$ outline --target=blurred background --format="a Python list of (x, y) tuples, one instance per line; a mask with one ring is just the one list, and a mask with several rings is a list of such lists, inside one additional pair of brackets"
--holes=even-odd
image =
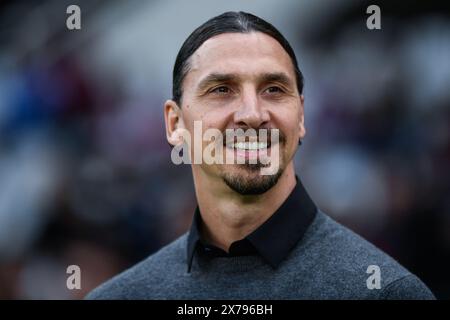
[[(296, 156), (296, 170), (318, 207), (380, 247), (421, 278), (439, 298), (450, 299), (450, 4), (413, 1), (334, 1), (330, 0), (286, 1), (267, 0), (233, 1), (66, 1), (0, 1), (0, 299), (79, 299), (97, 285), (135, 263), (188, 230), (196, 203), (190, 169), (187, 165), (176, 166), (170, 162), (170, 149), (165, 139), (162, 108), (165, 100), (171, 97), (171, 74), (176, 55), (182, 43), (191, 31), (211, 17), (230, 10), (251, 12), (269, 21), (282, 31), (294, 48), (305, 77), (305, 104), (307, 136)], [(73, 264), (81, 266), (82, 290), (67, 290), (66, 285), (66, 267)], [(81, 7), (81, 30), (68, 30), (66, 7), (75, 3)], [(381, 30), (368, 30), (366, 9), (371, 3), (381, 7)]]

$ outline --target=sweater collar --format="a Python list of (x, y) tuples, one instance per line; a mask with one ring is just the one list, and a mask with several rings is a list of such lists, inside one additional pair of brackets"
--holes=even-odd
[[(198, 205), (195, 211), (192, 224), (189, 232), (187, 244), (187, 262), (188, 272), (190, 272), (193, 260), (196, 250), (205, 250), (209, 251), (222, 252), (224, 256), (256, 254), (260, 255), (268, 264), (275, 268), (284, 260), (302, 237), (313, 220), (317, 212), (317, 207), (311, 199), (299, 178), (296, 176), (297, 183), (291, 193), (286, 200), (272, 216), (244, 239), (235, 242), (231, 244), (229, 254), (220, 249), (207, 244), (201, 239), (200, 228), (202, 220)], [(234, 252), (231, 250), (240, 248)]]

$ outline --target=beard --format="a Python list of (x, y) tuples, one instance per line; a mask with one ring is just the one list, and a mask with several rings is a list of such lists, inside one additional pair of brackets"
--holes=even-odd
[[(279, 154), (279, 165), (276, 173), (265, 175), (261, 174), (261, 168), (270, 167), (270, 164), (264, 164), (258, 159), (257, 163), (234, 164), (232, 170), (225, 170), (222, 174), (222, 178), (228, 187), (241, 195), (262, 195), (276, 185), (283, 173), (285, 168), (284, 164), (285, 164), (282, 150), (286, 145), (286, 136), (279, 130), (278, 140)], [(260, 141), (259, 137), (257, 141)]]
[(222, 178), (227, 185), (229, 187), (234, 191), (242, 195), (258, 195), (262, 194), (266, 192), (276, 185), (282, 174), (284, 170), (280, 166), (278, 170), (275, 174), (269, 175), (260, 175), (260, 169), (265, 166), (257, 162), (257, 164), (246, 164), (238, 165), (241, 169), (238, 171), (244, 170), (247, 172), (243, 173), (237, 172), (233, 173), (227, 172), (222, 175)]

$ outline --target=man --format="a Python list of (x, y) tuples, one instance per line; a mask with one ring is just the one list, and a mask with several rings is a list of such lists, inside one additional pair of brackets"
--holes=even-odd
[[(433, 295), (420, 280), (388, 256), (317, 209), (294, 172), (293, 158), (299, 144), (305, 135), (304, 117), (303, 76), (299, 69), (294, 52), (288, 42), (272, 25), (253, 15), (241, 12), (227, 12), (208, 21), (194, 31), (184, 43), (176, 59), (173, 76), (173, 98), (164, 105), (167, 138), (170, 144), (177, 147), (186, 143), (190, 146), (189, 155), (193, 157), (192, 144), (180, 131), (195, 135), (195, 123), (200, 121), (204, 129), (213, 129), (222, 133), (232, 129), (277, 130), (278, 138), (260, 142), (258, 134), (245, 137), (245, 143), (237, 143), (234, 137), (230, 143), (221, 143), (219, 153), (223, 151), (245, 160), (256, 159), (256, 163), (214, 163), (202, 161), (191, 164), (198, 205), (190, 231), (145, 260), (97, 288), (87, 296), (93, 299), (434, 299)], [(261, 169), (270, 165), (262, 161), (263, 150), (278, 164), (272, 174), (261, 174)], [(204, 140), (200, 148), (206, 148)]]

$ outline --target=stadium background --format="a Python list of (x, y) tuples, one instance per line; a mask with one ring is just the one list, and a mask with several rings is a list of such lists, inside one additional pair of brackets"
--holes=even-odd
[[(281, 30), (294, 47), (305, 78), (305, 104), (307, 136), (296, 157), (297, 172), (317, 204), (321, 209), (373, 242), (423, 279), (439, 298), (450, 298), (450, 26), (449, 4), (390, 1), (235, 1), (53, 1), (0, 1), (0, 299), (79, 299), (95, 286), (145, 257), (187, 230), (196, 204), (189, 166), (173, 166), (165, 137), (162, 110), (164, 100), (171, 97), (171, 74), (175, 57), (183, 41), (193, 29), (211, 17), (229, 10), (247, 11), (263, 17)], [(69, 31), (66, 27), (66, 7), (77, 3), (81, 8), (81, 30)], [(82, 290), (66, 289), (66, 267), (73, 264), (81, 266)], [(381, 7), (381, 30), (367, 30), (365, 9), (372, 3)]]

